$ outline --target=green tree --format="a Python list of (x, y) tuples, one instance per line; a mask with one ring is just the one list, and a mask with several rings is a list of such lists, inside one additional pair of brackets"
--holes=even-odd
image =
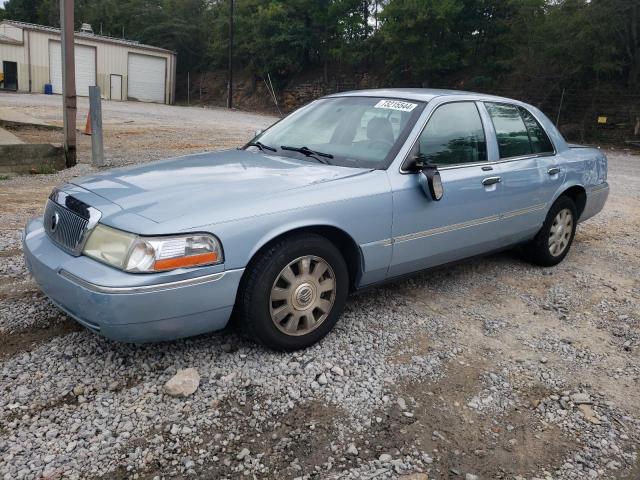
[(388, 73), (390, 81), (402, 85), (425, 86), (441, 80), (447, 75), (462, 67), (464, 60), (464, 38), (472, 33), (460, 31), (459, 21), (464, 5), (459, 0), (392, 0), (381, 13), (381, 24), (379, 35), (383, 53), (381, 63)]
[(10, 0), (4, 5), (5, 13), (5, 17), (8, 19), (18, 20), (33, 23), (37, 23), (38, 19), (38, 9), (40, 2), (39, 0)]
[(620, 9), (625, 0), (588, 1), (582, 0), (566, 0), (561, 3), (548, 3), (541, 0), (526, 0), (512, 5), (514, 13), (505, 20), (509, 33), (505, 39), (505, 44), (511, 45), (512, 55), (506, 60), (511, 70), (511, 84), (523, 89), (549, 93), (564, 87), (588, 89), (596, 87), (603, 81), (612, 82), (619, 81), (626, 66), (621, 42), (616, 41), (616, 30), (624, 28), (626, 19), (621, 18), (625, 12)]
[(593, 0), (588, 6), (590, 13), (590, 22), (594, 27), (598, 49), (597, 53), (602, 54), (595, 63), (595, 70), (609, 76), (618, 72), (622, 72), (629, 88), (636, 90), (640, 87), (640, 3), (636, 0)]
[[(234, 64), (256, 78), (269, 74), (277, 86), (284, 87), (294, 78), (323, 76), (327, 82), (331, 75), (369, 73), (390, 85), (443, 86), (522, 92), (538, 97), (553, 95), (565, 87), (584, 90), (615, 86), (637, 91), (640, 81), (640, 2), (636, 0), (236, 0)], [(76, 29), (83, 23), (90, 23), (96, 33), (136, 40), (178, 51), (178, 73), (226, 69), (228, 60), (228, 0), (75, 0)], [(55, 26), (59, 25), (59, 0), (9, 0), (0, 14), (12, 19)]]

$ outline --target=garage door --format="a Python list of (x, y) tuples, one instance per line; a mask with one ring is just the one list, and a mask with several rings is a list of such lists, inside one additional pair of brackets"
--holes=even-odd
[(158, 57), (130, 53), (128, 57), (128, 98), (134, 100), (163, 103), (165, 102), (165, 83), (166, 59)]
[[(80, 96), (89, 96), (88, 87), (96, 85), (96, 48), (79, 45), (75, 45), (75, 69), (76, 93)], [(50, 80), (52, 84), (54, 93), (62, 94), (62, 73), (61, 44), (58, 42), (49, 42), (49, 52)]]

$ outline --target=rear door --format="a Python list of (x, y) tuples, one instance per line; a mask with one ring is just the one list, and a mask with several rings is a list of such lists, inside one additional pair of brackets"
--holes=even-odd
[(504, 200), (501, 211), (502, 218), (500, 224), (501, 235), (505, 236), (508, 243), (515, 243), (529, 238), (537, 232), (545, 218), (549, 203), (558, 187), (562, 184), (564, 173), (558, 165), (553, 145), (546, 133), (534, 116), (526, 109), (520, 106), (504, 103), (485, 102), (484, 105), (491, 119), (497, 141), (502, 179), (503, 196)]
[(435, 266), (489, 251), (500, 246), (496, 233), (502, 202), (499, 166), (487, 164), (487, 142), (479, 110), (474, 101), (457, 101), (439, 105), (433, 112), (410, 155), (422, 154), (427, 161), (438, 166), (444, 188), (444, 197), (439, 201), (434, 201), (426, 197), (418, 182), (419, 174), (406, 172), (389, 172), (393, 191), (393, 254), (388, 276), (392, 277)]

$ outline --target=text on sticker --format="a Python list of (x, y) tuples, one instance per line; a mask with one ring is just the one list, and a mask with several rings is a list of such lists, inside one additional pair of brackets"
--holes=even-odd
[(412, 111), (417, 105), (413, 103), (395, 100), (380, 100), (373, 108), (379, 108), (390, 109), (408, 112)]

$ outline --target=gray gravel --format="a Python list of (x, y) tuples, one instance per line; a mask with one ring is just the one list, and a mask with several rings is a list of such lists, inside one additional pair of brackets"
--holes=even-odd
[[(7, 434), (2, 443), (10, 448), (3, 460), (12, 466), (12, 476), (24, 468), (38, 474), (50, 470), (70, 468), (93, 475), (106, 474), (114, 467), (131, 439), (167, 435), (169, 439), (180, 439), (180, 443), (198, 445), (200, 436), (214, 428), (237, 436), (237, 425), (228, 420), (234, 414), (211, 406), (228, 402), (242, 406), (251, 403), (250, 426), (255, 428), (312, 400), (341, 407), (349, 423), (338, 428), (338, 434), (347, 437), (352, 430), (360, 431), (372, 425), (371, 411), (393, 400), (389, 387), (400, 378), (415, 375), (436, 375), (443, 360), (456, 355), (443, 349), (436, 355), (416, 355), (408, 365), (386, 362), (386, 353), (416, 333), (415, 324), (421, 320), (424, 334), (442, 329), (434, 320), (418, 317), (390, 294), (376, 298), (358, 298), (351, 302), (340, 327), (322, 344), (298, 353), (285, 355), (268, 352), (234, 336), (210, 336), (168, 345), (142, 346), (118, 345), (86, 332), (56, 338), (34, 351), (14, 356), (2, 364), (3, 394), (0, 398), (0, 408), (8, 414)], [(167, 396), (160, 387), (180, 368), (196, 367), (202, 377), (199, 391), (185, 403)], [(142, 469), (152, 458), (162, 464), (173, 459), (175, 452), (159, 444), (145, 461), (143, 453), (129, 458)], [(191, 455), (194, 461), (207, 459), (211, 451)], [(53, 455), (49, 462), (41, 461), (28, 466), (30, 458), (42, 458)], [(186, 466), (174, 466), (176, 472), (186, 472)], [(82, 388), (82, 395), (72, 395), (75, 387)], [(394, 330), (384, 329), (389, 321), (395, 325)], [(99, 451), (91, 450), (99, 444)]]

